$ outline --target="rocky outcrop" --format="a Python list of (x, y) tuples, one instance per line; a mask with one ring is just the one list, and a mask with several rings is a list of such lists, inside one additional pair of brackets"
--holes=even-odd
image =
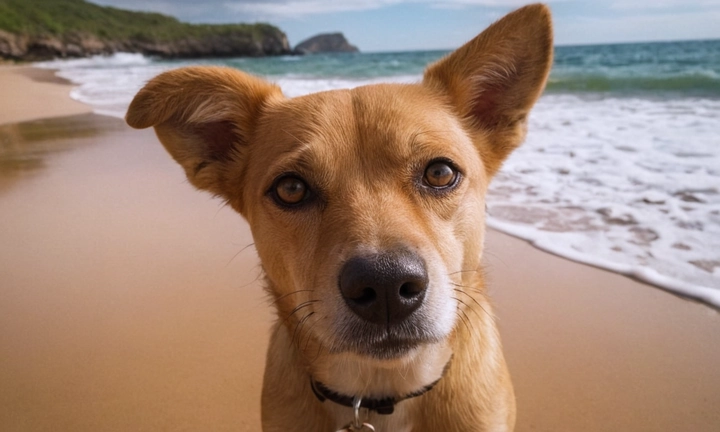
[(159, 42), (129, 41), (123, 46), (123, 51), (130, 52), (138, 52), (148, 55), (153, 55), (165, 58), (191, 58), (214, 57), (254, 57), (291, 54), (291, 50), (287, 39), (284, 33), (278, 31), (277, 33), (263, 35), (262, 37), (255, 37), (244, 32), (227, 32), (220, 34), (210, 34), (202, 36), (185, 38), (170, 42)]
[(41, 36), (15, 34), (0, 30), (0, 58), (22, 61), (35, 61), (59, 58), (83, 57), (101, 54), (110, 54), (116, 52), (130, 52), (166, 58), (182, 58), (262, 56), (290, 54), (291, 50), (286, 35), (280, 31), (265, 31), (261, 36), (245, 31), (228, 31), (216, 32), (208, 31), (204, 34), (184, 37), (173, 40), (152, 40), (148, 38), (133, 38), (116, 40), (104, 39), (92, 34), (40, 35)]
[(301, 55), (309, 54), (326, 53), (351, 52), (360, 52), (356, 46), (350, 44), (342, 33), (329, 33), (327, 34), (320, 34), (312, 37), (300, 43), (295, 47), (294, 52)]

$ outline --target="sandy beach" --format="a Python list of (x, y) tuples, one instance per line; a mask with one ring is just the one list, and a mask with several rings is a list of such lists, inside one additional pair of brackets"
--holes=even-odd
[(3, 101), (0, 107), (0, 124), (14, 123), (52, 117), (65, 116), (91, 112), (90, 108), (86, 105), (72, 100), (69, 96), (71, 89), (67, 81), (56, 76), (52, 70), (20, 66), (0, 66), (0, 92)]
[[(0, 293), (0, 431), (259, 431), (260, 388), (269, 328), (273, 318), (258, 278), (260, 271), (247, 224), (233, 211), (207, 195), (195, 192), (150, 131), (133, 131), (119, 119), (94, 115), (87, 106), (69, 99), (71, 87), (48, 71), (24, 67), (0, 67)], [(720, 315), (717, 310), (636, 281), (541, 252), (523, 241), (490, 230), (485, 254), (489, 281), (518, 402), (518, 431), (720, 431)]]

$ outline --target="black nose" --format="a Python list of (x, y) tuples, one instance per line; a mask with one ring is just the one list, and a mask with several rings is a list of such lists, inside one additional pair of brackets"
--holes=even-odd
[(343, 265), (339, 280), (340, 290), (345, 301), (354, 313), (369, 322), (381, 325), (389, 325), (399, 323), (410, 315), (422, 304), (428, 284), (428, 278), (425, 263), (418, 255), (407, 251), (353, 257)]

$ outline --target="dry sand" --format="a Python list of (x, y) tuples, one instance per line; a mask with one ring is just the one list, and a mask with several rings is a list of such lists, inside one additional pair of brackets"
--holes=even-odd
[[(259, 391), (271, 316), (258, 280), (259, 268), (247, 225), (228, 208), (191, 188), (150, 131), (132, 131), (117, 119), (85, 114), (0, 127), (0, 431), (259, 431)], [(518, 431), (720, 431), (720, 315), (713, 309), (617, 275), (578, 264), (536, 250), (525, 242), (490, 231), (486, 255), (490, 281), (518, 401)], [(22, 103), (5, 98), (0, 106), (0, 123), (88, 111), (67, 98), (68, 86), (29, 80), (34, 71), (2, 68), (0, 72), (0, 90), (4, 96), (9, 88)]]

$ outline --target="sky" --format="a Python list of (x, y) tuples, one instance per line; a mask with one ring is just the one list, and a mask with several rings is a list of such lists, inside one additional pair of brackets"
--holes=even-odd
[[(318, 33), (343, 31), (348, 41), (366, 52), (445, 49), (453, 49), (463, 44), (507, 12), (530, 2), (521, 0), (239, 0), (89, 0), (94, 3), (139, 11), (152, 11), (174, 16), (185, 22), (202, 23), (266, 22), (276, 25), (286, 33), (292, 46)], [(720, 0), (546, 0), (554, 14), (556, 45), (568, 45), (701, 39), (720, 39)]]

